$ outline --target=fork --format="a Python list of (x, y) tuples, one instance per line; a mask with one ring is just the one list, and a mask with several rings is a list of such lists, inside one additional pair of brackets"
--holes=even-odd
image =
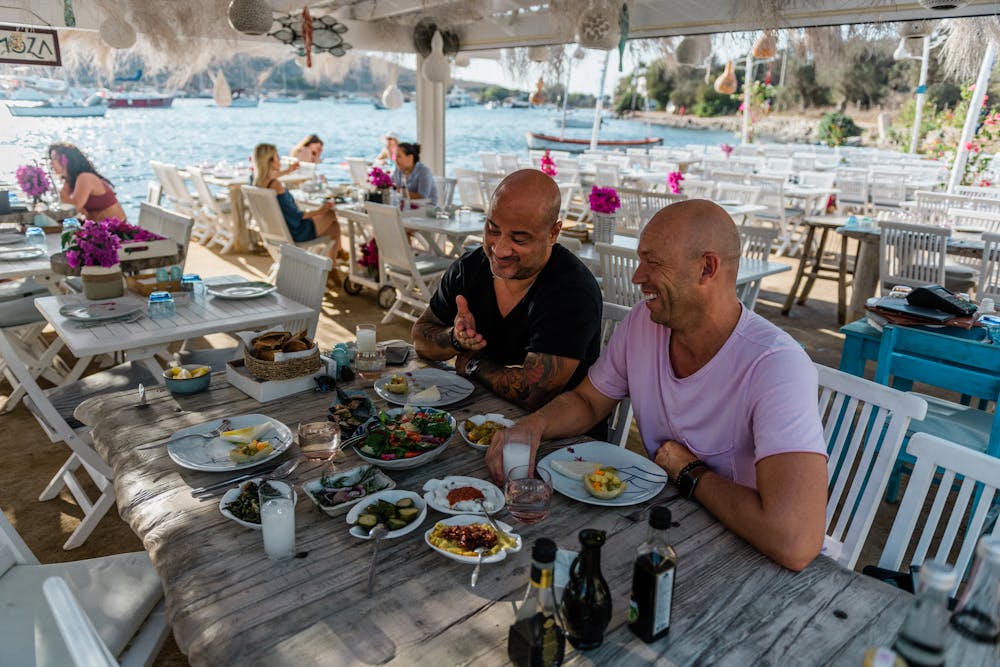
[(95, 328), (112, 324), (128, 324), (137, 322), (143, 319), (146, 316), (140, 313), (129, 315), (121, 318), (111, 319), (83, 323), (76, 326), (77, 329), (88, 329)]
[(212, 439), (220, 436), (222, 432), (227, 431), (231, 425), (230, 419), (226, 418), (221, 422), (217, 428), (205, 433), (192, 433), (186, 434), (177, 438), (170, 438), (166, 440), (147, 444), (134, 448), (137, 450), (143, 450), (153, 448), (159, 446), (168, 444), (173, 441), (194, 437), (201, 437), (205, 439)]

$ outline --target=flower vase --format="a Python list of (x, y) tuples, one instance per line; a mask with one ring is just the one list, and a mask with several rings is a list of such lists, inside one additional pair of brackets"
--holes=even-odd
[(83, 285), (83, 291), (86, 298), (92, 300), (99, 300), (120, 297), (124, 292), (123, 275), (120, 264), (116, 264), (110, 267), (92, 266), (81, 267), (81, 277)]
[(614, 214), (606, 214), (594, 212), (592, 216), (594, 229), (592, 241), (613, 244), (615, 232), (616, 218)]

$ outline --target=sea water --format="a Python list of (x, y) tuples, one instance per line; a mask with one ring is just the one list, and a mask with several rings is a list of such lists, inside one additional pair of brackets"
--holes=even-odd
[[(318, 172), (332, 182), (349, 182), (345, 157), (374, 158), (382, 148), (381, 135), (392, 130), (404, 141), (416, 141), (416, 111), (412, 102), (396, 110), (376, 110), (373, 106), (341, 103), (330, 99), (300, 102), (294, 105), (261, 103), (257, 108), (219, 108), (209, 99), (176, 99), (170, 109), (110, 109), (104, 118), (36, 118), (12, 117), (0, 107), (0, 181), (11, 181), (18, 166), (34, 162), (48, 167), (46, 148), (51, 142), (66, 141), (78, 145), (93, 162), (99, 172), (111, 181), (127, 213), (134, 219), (147, 191), (147, 183), (155, 179), (148, 163), (153, 159), (180, 167), (225, 162), (230, 166), (247, 166), (255, 144), (264, 142), (276, 144), (282, 156), (309, 134), (316, 133), (326, 142)], [(550, 109), (490, 109), (478, 106), (446, 110), (446, 172), (451, 176), (455, 168), (481, 169), (480, 151), (511, 153), (527, 158), (526, 131), (559, 135), (555, 122), (557, 112)], [(601, 139), (641, 138), (648, 135), (663, 137), (665, 146), (735, 143), (731, 132), (681, 129), (647, 124), (639, 121), (609, 120), (601, 127)], [(567, 130), (567, 137), (590, 138), (590, 130)]]

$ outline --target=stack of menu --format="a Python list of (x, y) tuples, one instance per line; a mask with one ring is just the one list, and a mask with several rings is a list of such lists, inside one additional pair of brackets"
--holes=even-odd
[(911, 305), (905, 298), (883, 297), (867, 303), (866, 309), (888, 323), (904, 325), (943, 325), (969, 329), (974, 325), (973, 317), (962, 317), (937, 309)]

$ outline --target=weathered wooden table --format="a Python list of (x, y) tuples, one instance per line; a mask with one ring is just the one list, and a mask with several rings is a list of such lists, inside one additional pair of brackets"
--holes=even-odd
[[(484, 566), (477, 589), (468, 587), (472, 567), (445, 559), (424, 545), (423, 532), (442, 516), (432, 510), (423, 526), (405, 537), (384, 542), (380, 550), (376, 594), (366, 597), (366, 575), (372, 545), (349, 536), (344, 519), (325, 516), (301, 494), (296, 513), (297, 548), (303, 557), (275, 563), (264, 557), (260, 532), (242, 528), (219, 514), (218, 499), (194, 500), (189, 491), (222, 476), (184, 470), (173, 464), (162, 447), (139, 451), (136, 446), (165, 438), (177, 429), (222, 416), (261, 412), (290, 424), (324, 415), (332, 394), (303, 393), (261, 406), (216, 376), (207, 393), (174, 397), (161, 388), (153, 389), (150, 408), (136, 408), (134, 394), (92, 399), (79, 406), (77, 417), (93, 426), (94, 445), (116, 471), (115, 485), (120, 514), (142, 540), (164, 583), (170, 622), (179, 646), (194, 665), (507, 664), (506, 633), (513, 620), (511, 600), (519, 599), (527, 583), (531, 544), (540, 536), (553, 537), (563, 548), (578, 549), (576, 535), (586, 526), (608, 531), (601, 564), (614, 596), (614, 614), (603, 646), (585, 654), (569, 651), (567, 664), (826, 664), (859, 665), (866, 647), (890, 643), (903, 619), (910, 596), (820, 558), (799, 574), (783, 570), (724, 528), (696, 504), (678, 499), (669, 503), (677, 526), (669, 532), (679, 558), (671, 633), (651, 646), (638, 641), (624, 626), (635, 549), (645, 536), (647, 526), (624, 519), (620, 510), (581, 504), (556, 494), (549, 518), (531, 527), (507, 518), (524, 539), (525, 549), (497, 564)], [(400, 488), (419, 491), (425, 480), (455, 474), (488, 477), (482, 456), (455, 436), (442, 456), (420, 468), (390, 473)], [(478, 387), (470, 398), (451, 409), (457, 419), (488, 411), (517, 416), (521, 412)], [(339, 465), (355, 464), (353, 454), (341, 453)], [(317, 475), (307, 471), (294, 476), (295, 483)]]

